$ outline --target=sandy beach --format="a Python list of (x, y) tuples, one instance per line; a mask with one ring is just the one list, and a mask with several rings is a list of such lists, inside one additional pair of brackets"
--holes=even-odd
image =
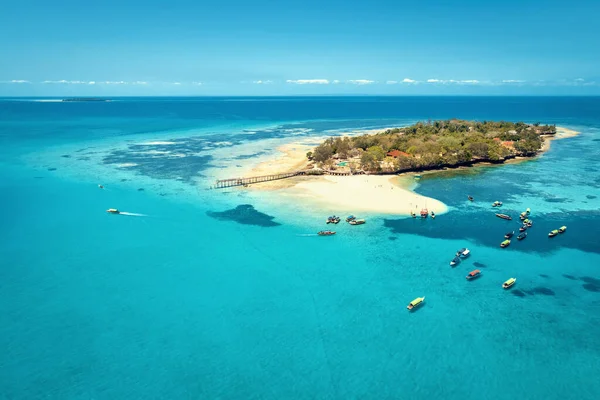
[(541, 153), (545, 152), (549, 150), (551, 146), (552, 141), (557, 140), (574, 137), (580, 134), (580, 132), (566, 128), (557, 126), (557, 131), (555, 135), (548, 135), (544, 136), (544, 142), (542, 146)]

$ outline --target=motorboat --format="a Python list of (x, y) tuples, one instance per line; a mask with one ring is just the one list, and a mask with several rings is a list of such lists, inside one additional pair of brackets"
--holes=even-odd
[(533, 223), (534, 222), (530, 219), (528, 219), (524, 221), (528, 221), (525, 223), (527, 226), (528, 227), (532, 227)]
[(527, 232), (524, 232), (520, 233), (517, 237), (518, 240), (522, 240), (526, 238), (527, 236)]
[(111, 208), (106, 211), (107, 213), (116, 214), (120, 214), (120, 211), (117, 209)]
[(495, 215), (500, 218), (507, 220), (512, 220), (512, 217), (508, 216), (510, 215), (496, 213)]
[(529, 215), (531, 211), (530, 208), (527, 208), (525, 212), (526, 212), (527, 215)]
[(526, 219), (527, 217), (527, 216), (526, 212), (522, 212), (519, 217), (520, 217), (520, 221), (521, 219), (522, 221)]
[(472, 196), (468, 195), (468, 200), (472, 202), (473, 200), (474, 202), (474, 198)]
[(450, 266), (454, 267), (455, 266), (459, 264), (460, 264), (461, 260), (461, 258), (457, 256), (455, 257), (454, 257), (450, 263)]
[(563, 226), (558, 229), (559, 233), (563, 233), (565, 232), (567, 228), (566, 226)]
[(466, 248), (462, 248), (458, 250), (455, 255), (458, 256), (459, 256), (468, 249)]
[(470, 250), (467, 248), (463, 249), (461, 250), (463, 250), (459, 255), (462, 259), (467, 258), (470, 256)]
[(340, 218), (336, 216), (329, 216), (327, 220), (327, 224), (334, 223), (332, 224), (336, 224), (340, 222)]
[(428, 210), (426, 209), (428, 208), (425, 208), (420, 211), (420, 214), (422, 218), (427, 218), (429, 214)]
[(466, 277), (467, 280), (471, 280), (476, 278), (480, 276), (481, 275), (481, 271), (478, 269), (471, 271)]
[(104, 189), (104, 186), (99, 184), (98, 187), (98, 188), (103, 189)]
[(425, 297), (417, 297), (417, 298), (410, 302), (407, 307), (408, 310), (412, 310), (422, 305), (425, 299)]
[(510, 232), (509, 232), (504, 235), (505, 239), (509, 239), (513, 237), (515, 233), (514, 231)]
[(548, 236), (550, 237), (554, 237), (558, 235), (559, 234), (559, 230), (551, 230), (553, 231), (549, 232)]
[(348, 222), (352, 221), (356, 219), (356, 217), (352, 215), (351, 215), (346, 218), (346, 222)]
[(492, 205), (494, 207), (499, 207), (503, 205), (503, 203), (499, 201), (495, 201)]
[(520, 233), (521, 232), (523, 232), (527, 230), (528, 228), (529, 227), (525, 224), (523, 225), (519, 228)]
[(431, 214), (431, 218), (434, 219), (435, 219), (435, 214), (432, 210), (430, 213)]
[(322, 231), (318, 232), (318, 235), (321, 236), (328, 236), (335, 235), (336, 233), (335, 231), (325, 230), (327, 231)]
[(501, 248), (505, 248), (509, 246), (511, 242), (508, 238), (507, 240), (504, 240), (500, 245)]
[(513, 286), (516, 282), (516, 278), (509, 278), (508, 280), (503, 283), (502, 287), (505, 289), (507, 289)]
[(349, 221), (349, 224), (352, 225), (360, 225), (365, 223), (367, 221), (364, 219), (356, 219)]

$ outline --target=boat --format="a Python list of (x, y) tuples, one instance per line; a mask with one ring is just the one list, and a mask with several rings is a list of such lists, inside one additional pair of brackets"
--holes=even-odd
[(530, 208), (527, 208), (526, 210), (526, 214), (529, 215), (530, 213)]
[(523, 232), (527, 230), (528, 226), (525, 224), (523, 224), (519, 229), (520, 232)]
[(120, 214), (120, 211), (117, 209), (111, 208), (106, 211), (107, 213), (116, 214)]
[(470, 256), (470, 250), (466, 248), (458, 255), (462, 258), (466, 258)]
[(514, 236), (515, 232), (513, 231), (511, 232), (509, 232), (504, 235), (505, 239), (509, 239)]
[(349, 221), (349, 224), (352, 225), (360, 225), (365, 223), (367, 221), (364, 219), (356, 219)]
[(450, 266), (454, 267), (455, 266), (459, 264), (460, 264), (461, 260), (459, 256), (454, 257), (450, 263)]
[(459, 256), (468, 249), (466, 248), (462, 248), (458, 250), (455, 255), (458, 256)]
[(407, 307), (408, 310), (412, 310), (422, 305), (425, 299), (425, 297), (417, 297), (417, 298), (410, 302)]
[(471, 271), (466, 277), (467, 280), (471, 280), (476, 278), (480, 276), (481, 275), (481, 271), (478, 269)]
[(492, 205), (494, 207), (498, 207), (502, 206), (503, 203), (499, 201), (495, 201)]
[(527, 237), (527, 232), (523, 232), (521, 233), (517, 236), (518, 241), (519, 240), (522, 240)]
[(472, 196), (468, 195), (468, 200), (472, 202), (473, 200), (474, 202), (474, 198)]
[(98, 188), (103, 189), (104, 189), (104, 186), (99, 184), (98, 187)]
[(428, 210), (426, 209), (428, 208), (425, 208), (421, 210), (420, 214), (422, 218), (427, 218), (427, 217), (429, 214)]
[(549, 232), (548, 236), (551, 237), (557, 236), (559, 234), (559, 230), (551, 230), (553, 231)]
[(351, 215), (346, 218), (346, 222), (348, 222), (352, 221), (356, 219), (356, 217), (352, 215)]
[(336, 234), (336, 232), (334, 231), (327, 230), (325, 231), (319, 231), (318, 234), (320, 236), (330, 236)]
[(504, 289), (507, 289), (511, 287), (515, 284), (516, 280), (516, 278), (509, 278), (508, 280), (504, 282), (502, 286), (503, 286)]
[(510, 215), (496, 213), (495, 215), (500, 218), (507, 220), (512, 220), (512, 217), (508, 216)]
[(503, 241), (500, 245), (500, 247), (504, 248), (509, 246), (511, 242), (509, 239), (507, 239)]
[(522, 212), (520, 215), (520, 220), (522, 220), (522, 221), (526, 219), (527, 217), (527, 216), (526, 212)]
[(435, 214), (432, 210), (431, 212), (430, 215), (431, 213), (431, 218), (434, 219), (435, 219)]
[(416, 214), (412, 211), (410, 211), (410, 216), (411, 214), (412, 218), (416, 218)]
[(567, 228), (566, 226), (562, 226), (562, 227), (558, 229), (559, 233), (563, 233), (565, 232)]
[(327, 224), (334, 223), (332, 224), (336, 224), (340, 222), (340, 218), (336, 216), (329, 216), (327, 220)]
[(523, 222), (523, 224), (527, 226), (527, 227), (531, 227), (533, 225), (533, 221), (529, 219), (525, 219)]

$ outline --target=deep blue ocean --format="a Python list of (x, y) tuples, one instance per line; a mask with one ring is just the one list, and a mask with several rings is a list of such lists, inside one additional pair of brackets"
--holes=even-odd
[[(110, 102), (53, 102), (48, 99), (0, 99), (0, 291), (0, 399), (404, 399), (408, 400), (599, 399), (600, 392), (600, 97), (314, 97), (238, 98), (118, 98)], [(332, 211), (236, 189), (208, 190), (216, 178), (242, 174), (251, 163), (270, 157), (282, 142), (445, 118), (542, 122), (578, 130), (581, 135), (553, 142), (550, 151), (533, 161), (496, 167), (480, 167), (423, 176), (415, 191), (447, 203), (450, 212), (425, 221), (391, 215), (367, 215), (368, 223), (356, 229), (340, 223), (336, 237), (315, 237)], [(495, 218), (491, 202), (504, 201), (503, 211), (514, 216), (529, 206), (534, 223), (526, 239), (501, 250), (502, 236), (520, 225)], [(473, 255), (454, 269), (448, 263), (460, 247), (469, 247)], [(427, 302), (415, 312), (406, 312), (407, 302), (424, 295)], [(565, 224), (567, 232), (549, 240), (546, 233)], [(518, 278), (512, 290), (502, 290), (501, 284), (510, 277)], [(479, 267), (481, 278), (468, 282), (464, 275)], [(109, 215), (104, 210), (115, 207), (131, 215)]]

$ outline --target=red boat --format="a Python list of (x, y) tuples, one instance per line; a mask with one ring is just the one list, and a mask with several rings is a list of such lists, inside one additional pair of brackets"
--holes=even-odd
[(427, 218), (429, 214), (428, 210), (426, 209), (428, 208), (425, 208), (421, 210), (420, 214), (422, 218)]
[(477, 269), (470, 272), (466, 277), (467, 280), (475, 279), (481, 275), (481, 271)]
[(494, 214), (498, 217), (506, 220), (512, 220), (512, 217), (508, 215), (504, 214), (496, 213), (498, 214)]

